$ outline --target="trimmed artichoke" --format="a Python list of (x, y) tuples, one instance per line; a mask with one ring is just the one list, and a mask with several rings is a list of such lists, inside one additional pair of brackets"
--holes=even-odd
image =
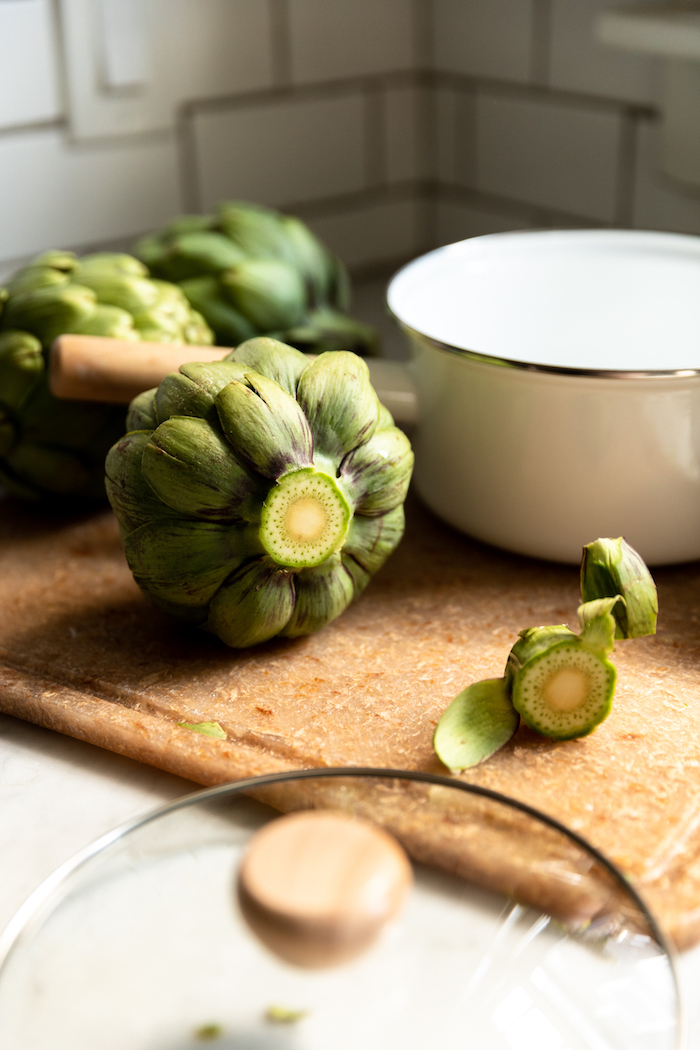
[(413, 455), (408, 440), (378, 401), (365, 363), (350, 352), (323, 353), (312, 363), (294, 348), (261, 336), (243, 343), (219, 364), (187, 364), (132, 402), (127, 423), (131, 431), (109, 451), (106, 463), (108, 496), (120, 524), (128, 562), (137, 582), (160, 609), (215, 632), (229, 647), (248, 647), (279, 635), (292, 638), (313, 633), (337, 617), (362, 590), (401, 540), (404, 524), (403, 504), (412, 471)]
[(71, 333), (172, 343), (212, 344), (213, 336), (203, 317), (192, 308), (181, 290), (170, 283), (150, 279), (144, 265), (132, 256), (114, 253), (98, 253), (78, 259), (72, 252), (50, 251), (38, 257), (12, 277), (0, 298), (0, 485), (12, 494), (32, 499), (43, 497), (104, 497), (103, 466), (107, 450), (124, 431), (124, 410), (119, 407), (54, 399), (49, 390), (47, 372), (49, 347), (58, 334)]
[(328, 350), (347, 349), (368, 357), (378, 352), (378, 338), (373, 328), (349, 317), (350, 285), (346, 270), (299, 219), (252, 203), (226, 202), (211, 216), (182, 216), (160, 232), (141, 239), (134, 250), (155, 276), (178, 282), (193, 307), (205, 317), (220, 345), (235, 345), (257, 334), (268, 334), (306, 351), (318, 353)]

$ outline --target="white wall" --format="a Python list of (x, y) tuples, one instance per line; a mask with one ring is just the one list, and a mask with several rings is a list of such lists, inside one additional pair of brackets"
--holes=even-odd
[(54, 245), (83, 249), (104, 244), (124, 244), (182, 210), (204, 210), (226, 197), (251, 198), (300, 212), (355, 269), (390, 264), (435, 244), (485, 232), (531, 226), (632, 225), (700, 233), (700, 197), (663, 180), (657, 171), (658, 103), (655, 62), (608, 49), (594, 41), (593, 18), (607, 6), (620, 6), (621, 0), (0, 0), (0, 273), (29, 255)]

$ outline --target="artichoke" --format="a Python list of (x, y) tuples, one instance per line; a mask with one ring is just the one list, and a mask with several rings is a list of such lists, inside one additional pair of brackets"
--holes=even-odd
[(328, 251), (301, 220), (255, 204), (232, 202), (221, 204), (213, 216), (182, 216), (158, 233), (140, 239), (134, 250), (155, 276), (179, 283), (192, 306), (205, 317), (220, 345), (235, 345), (257, 334), (268, 334), (304, 350), (317, 353), (332, 349), (348, 349), (365, 356), (378, 353), (378, 339), (374, 329), (348, 316), (351, 284), (342, 263)]
[(128, 562), (138, 584), (162, 610), (215, 632), (228, 646), (247, 647), (279, 635), (292, 638), (314, 632), (336, 618), (362, 590), (401, 540), (404, 524), (403, 505), (414, 461), (410, 443), (378, 401), (365, 363), (351, 352), (327, 352), (311, 363), (300, 351), (269, 338), (260, 337), (245, 342), (220, 362), (187, 364), (132, 402), (127, 423), (129, 431), (107, 454), (107, 493), (120, 525)]
[(49, 392), (47, 370), (49, 348), (55, 337), (66, 332), (126, 339), (178, 343), (210, 344), (214, 340), (210, 329), (177, 286), (150, 278), (144, 265), (132, 256), (115, 253), (98, 253), (78, 259), (72, 252), (52, 251), (44, 253), (15, 274), (0, 295), (0, 485), (13, 494), (32, 499), (43, 497), (104, 497), (103, 468), (106, 451), (124, 431), (124, 412), (120, 407), (57, 400)]

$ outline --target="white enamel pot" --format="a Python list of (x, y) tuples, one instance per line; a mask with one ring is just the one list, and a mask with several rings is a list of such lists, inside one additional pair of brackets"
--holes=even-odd
[(415, 481), (421, 498), (443, 519), (474, 537), (520, 553), (567, 562), (579, 562), (582, 545), (600, 536), (624, 535), (651, 565), (700, 559), (700, 237), (636, 231), (521, 231), (475, 238), (436, 250), (410, 263), (393, 278), (388, 291), (388, 307), (410, 340), (418, 407)]

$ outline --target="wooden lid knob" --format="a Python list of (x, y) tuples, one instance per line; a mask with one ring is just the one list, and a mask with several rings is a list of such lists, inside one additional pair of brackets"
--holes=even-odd
[(398, 913), (412, 884), (412, 868), (404, 851), (393, 837), (374, 825), (342, 813), (315, 810), (294, 813), (271, 822), (256, 834), (240, 867), (238, 882), (239, 903), (249, 926), (266, 945), (285, 960), (304, 967), (322, 967), (344, 962), (359, 954), (374, 941), (386, 923)]

